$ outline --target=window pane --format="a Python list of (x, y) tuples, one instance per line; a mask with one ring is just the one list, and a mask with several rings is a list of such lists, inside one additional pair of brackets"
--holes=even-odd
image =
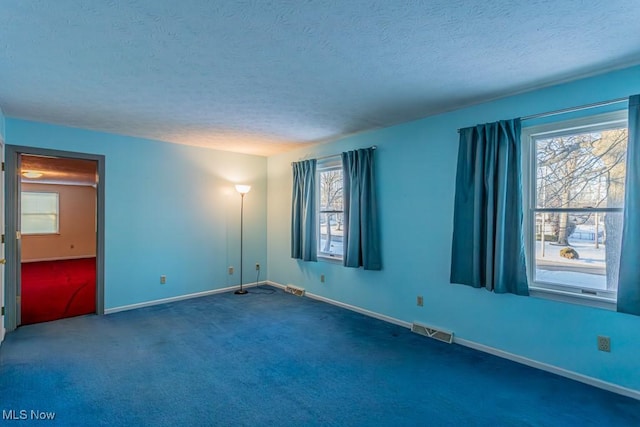
[(46, 234), (58, 232), (58, 220), (59, 198), (58, 193), (46, 192), (21, 192), (21, 230), (23, 234)]
[(319, 254), (342, 258), (343, 252), (343, 188), (342, 169), (339, 167), (328, 167), (319, 171), (319, 212), (318, 216), (320, 236), (318, 250)]
[(584, 208), (588, 207), (601, 208), (617, 208), (623, 206), (624, 196), (624, 183), (626, 171), (627, 127), (619, 127), (595, 132), (586, 132), (550, 137), (540, 138), (535, 140), (537, 165), (536, 176), (536, 207), (541, 208)]
[(342, 257), (343, 253), (343, 213), (320, 213), (320, 241), (319, 252), (335, 256)]
[(343, 197), (342, 190), (343, 186), (342, 173), (342, 169), (332, 169), (320, 172), (320, 211), (329, 210), (343, 211)]
[(597, 290), (617, 290), (622, 225), (622, 212), (609, 213), (555, 212), (537, 212), (535, 223), (535, 252), (534, 281)]
[(58, 194), (56, 193), (23, 192), (21, 202), (21, 210), (26, 213), (54, 213), (57, 211), (58, 199)]
[(57, 233), (57, 215), (38, 215), (28, 214), (22, 216), (22, 230), (23, 234), (40, 234)]

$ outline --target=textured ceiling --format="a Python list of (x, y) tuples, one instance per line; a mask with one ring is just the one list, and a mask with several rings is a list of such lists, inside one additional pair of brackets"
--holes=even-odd
[(363, 0), (249, 0), (221, 1), (199, 0), (3, 0), (0, 4), (0, 106), (7, 116), (239, 152), (268, 155), (310, 143), (324, 141), (364, 130), (383, 127), (526, 90), (640, 62), (640, 8), (637, 0), (438, 0), (427, 1)]

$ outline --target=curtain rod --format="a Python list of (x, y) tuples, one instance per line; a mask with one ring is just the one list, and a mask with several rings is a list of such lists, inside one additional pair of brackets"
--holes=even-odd
[(552, 116), (567, 113), (585, 110), (587, 109), (610, 105), (628, 101), (628, 97), (624, 97), (611, 100), (594, 103), (576, 107), (572, 107), (553, 111), (549, 112), (530, 115), (525, 117), (521, 118), (522, 121)]
[[(335, 154), (333, 155), (328, 155), (315, 158), (316, 160), (320, 160), (327, 159), (333, 157), (339, 156), (339, 154)], [(374, 150), (378, 149), (377, 148), (377, 146), (373, 145), (375, 146), (368, 147)], [(290, 163), (293, 165), (295, 162)], [(302, 161), (303, 159), (299, 160)]]
[[(555, 116), (561, 114), (574, 112), (599, 107), (615, 104), (628, 101), (629, 97), (624, 97), (610, 100), (588, 104), (576, 107), (571, 107), (563, 109), (551, 111), (551, 112), (540, 113), (527, 116), (521, 118), (521, 121), (525, 121), (539, 118)], [(459, 133), (461, 129), (458, 129), (458, 133)]]

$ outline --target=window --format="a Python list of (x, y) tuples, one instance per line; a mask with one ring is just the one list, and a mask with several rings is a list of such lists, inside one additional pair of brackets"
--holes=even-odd
[(343, 176), (341, 158), (337, 156), (325, 160), (318, 163), (317, 174), (319, 206), (318, 219), (319, 238), (318, 241), (318, 256), (326, 258), (342, 259), (343, 253), (343, 238), (344, 226), (343, 203)]
[(523, 142), (530, 150), (524, 150), (525, 188), (525, 240), (527, 244), (527, 260), (530, 289), (572, 300), (579, 299), (612, 303), (616, 298), (622, 229), (628, 131), (626, 113), (611, 113), (575, 120), (556, 123), (523, 129)]
[(59, 232), (59, 194), (52, 192), (21, 192), (21, 228), (22, 234), (55, 234)]

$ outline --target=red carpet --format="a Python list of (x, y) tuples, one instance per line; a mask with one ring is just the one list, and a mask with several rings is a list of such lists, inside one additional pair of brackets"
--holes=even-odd
[(55, 261), (23, 263), (22, 269), (21, 325), (43, 322), (92, 313), (96, 310), (95, 301), (96, 273), (95, 258), (87, 258), (83, 259)]

